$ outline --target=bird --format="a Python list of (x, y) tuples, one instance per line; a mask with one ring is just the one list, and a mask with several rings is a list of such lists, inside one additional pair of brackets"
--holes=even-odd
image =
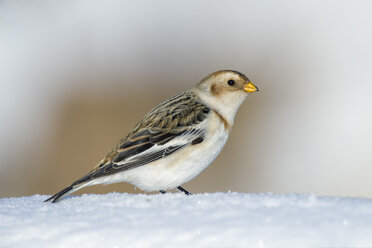
[(147, 192), (156, 191), (164, 194), (168, 190), (177, 189), (187, 195), (192, 194), (181, 186), (194, 178), (204, 170), (214, 161), (225, 145), (233, 125), (235, 116), (241, 105), (250, 93), (258, 91), (257, 87), (242, 73), (232, 70), (220, 70), (206, 76), (194, 87), (164, 101), (152, 109), (139, 121), (128, 135), (121, 139), (91, 171), (62, 190), (45, 200), (55, 203), (70, 194), (84, 187), (99, 184), (108, 184), (120, 182), (126, 182)]

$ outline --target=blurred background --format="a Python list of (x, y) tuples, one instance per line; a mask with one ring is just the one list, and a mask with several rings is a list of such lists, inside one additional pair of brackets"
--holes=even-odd
[[(193, 86), (209, 73), (222, 69), (233, 69), (243, 72), (259, 87), (260, 92), (251, 94), (238, 113), (232, 133), (223, 152), (207, 170), (184, 186), (193, 193), (222, 191), (292, 193), (315, 193), (321, 195), (372, 197), (372, 45), (372, 3), (368, 1), (173, 1), (66, 0), (62, 1), (0, 1), (0, 197), (5, 197), (55, 193), (88, 172), (122, 136), (126, 135), (146, 112), (161, 101)], [(104, 193), (113, 191), (143, 193), (130, 185), (123, 183), (110, 186), (93, 186), (77, 193)]]

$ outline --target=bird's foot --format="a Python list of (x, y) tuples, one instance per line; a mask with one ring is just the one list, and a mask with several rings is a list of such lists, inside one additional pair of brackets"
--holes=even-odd
[(178, 190), (186, 194), (186, 195), (190, 195), (192, 194), (180, 186), (176, 188), (178, 189)]

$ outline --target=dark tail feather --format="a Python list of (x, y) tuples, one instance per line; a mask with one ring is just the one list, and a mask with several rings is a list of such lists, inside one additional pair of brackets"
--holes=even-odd
[(110, 168), (110, 170), (113, 166), (110, 162), (109, 166), (105, 166), (94, 172), (89, 173), (76, 181), (66, 188), (57, 193), (44, 201), (45, 202), (52, 200), (52, 203), (55, 203), (62, 199), (64, 196), (77, 190), (84, 186), (84, 183), (86, 183), (96, 178), (104, 176), (108, 174), (107, 172), (106, 174), (106, 168)]
[(61, 198), (67, 194), (72, 190), (73, 190), (73, 185), (70, 185), (70, 186), (62, 190), (49, 198), (44, 201), (45, 202), (52, 200), (52, 203), (55, 203), (59, 201), (60, 199)]

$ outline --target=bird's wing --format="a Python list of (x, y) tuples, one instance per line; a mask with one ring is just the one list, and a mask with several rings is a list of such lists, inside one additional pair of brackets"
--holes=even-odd
[(138, 167), (168, 156), (191, 145), (202, 143), (206, 131), (202, 124), (211, 110), (199, 101), (197, 97), (189, 92), (187, 92), (170, 99), (162, 103), (150, 111), (137, 125), (132, 132), (117, 145), (106, 157), (99, 165), (88, 174), (74, 183), (76, 185), (93, 179)]

